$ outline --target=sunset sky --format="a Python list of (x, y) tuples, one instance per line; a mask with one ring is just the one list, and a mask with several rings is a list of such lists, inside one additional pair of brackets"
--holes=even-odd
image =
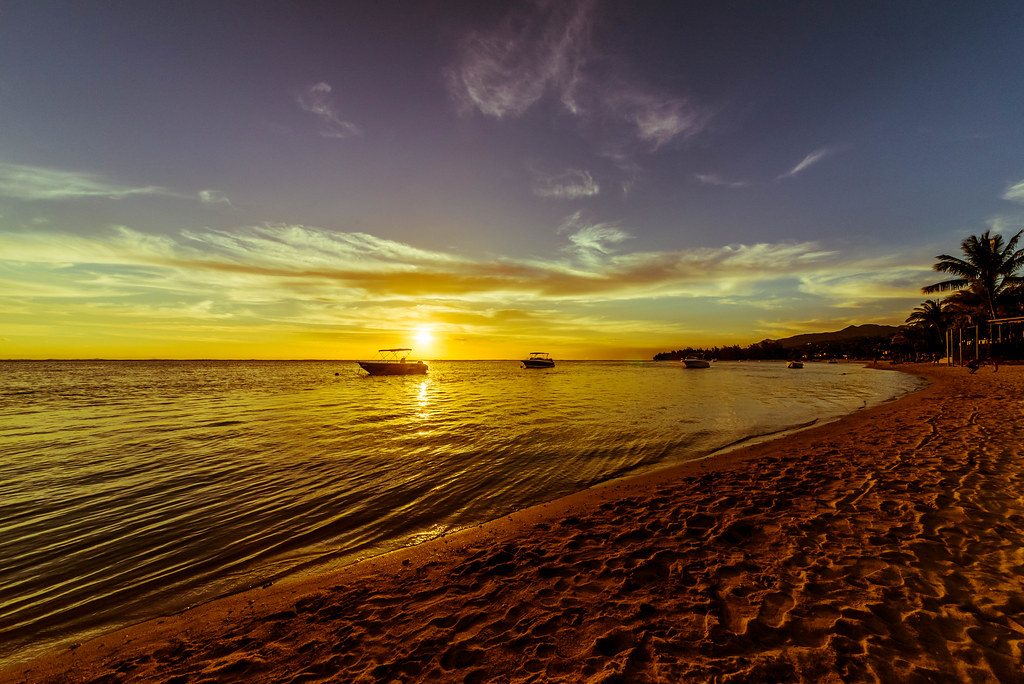
[(924, 298), (920, 286), (942, 279), (929, 269), (938, 253), (956, 253), (962, 238), (989, 229), (1010, 234), (1024, 227), (1024, 2), (478, 2), (175, 2), (14, 0), (0, 4), (0, 358), (366, 358), (381, 347), (410, 346), (421, 359), (519, 358), (539, 348), (558, 358), (640, 358), (688, 345), (739, 344), (866, 323), (899, 324)]

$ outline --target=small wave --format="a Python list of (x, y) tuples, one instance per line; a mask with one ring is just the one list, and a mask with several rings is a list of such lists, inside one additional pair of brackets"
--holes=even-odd
[(745, 436), (723, 445), (707, 456), (714, 456), (744, 446), (751, 445), (770, 440), (788, 433), (803, 430), (816, 425), (819, 421), (817, 418), (803, 423), (757, 433)]

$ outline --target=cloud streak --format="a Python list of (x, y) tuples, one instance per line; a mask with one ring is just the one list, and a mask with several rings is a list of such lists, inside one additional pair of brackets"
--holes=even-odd
[(739, 188), (748, 187), (750, 183), (743, 181), (729, 181), (713, 174), (695, 174), (695, 178), (701, 183), (707, 185), (718, 186), (732, 188)]
[(777, 177), (780, 179), (789, 178), (801, 173), (812, 166), (816, 164), (831, 154), (833, 150), (826, 148), (822, 148), (811, 153), (806, 156), (795, 166), (787, 172)]
[(214, 190), (201, 190), (198, 194), (201, 202), (205, 204), (221, 204), (221, 203), (230, 205), (231, 203), (229, 199), (224, 193)]
[(535, 173), (533, 188), (533, 193), (539, 197), (559, 199), (578, 199), (596, 196), (600, 193), (600, 186), (588, 171), (579, 169), (567, 169), (561, 173), (552, 175)]
[(297, 95), (296, 99), (300, 108), (316, 116), (321, 125), (320, 136), (331, 138), (346, 138), (362, 135), (362, 130), (353, 123), (343, 119), (338, 112), (331, 96), (332, 88), (328, 83), (318, 82), (309, 86)]
[(106, 180), (97, 174), (66, 171), (32, 166), (4, 163), (0, 163), (0, 196), (23, 200), (36, 201), (50, 200), (55, 201), (88, 198), (122, 199), (127, 197), (145, 195), (180, 196), (180, 194), (159, 186), (154, 185), (135, 187), (118, 184)]
[(1020, 203), (1024, 203), (1024, 180), (1022, 180), (1008, 188), (1002, 196), (1003, 199)]

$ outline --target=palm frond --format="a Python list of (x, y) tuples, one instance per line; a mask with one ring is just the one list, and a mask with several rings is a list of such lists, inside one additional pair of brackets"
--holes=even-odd
[(958, 278), (922, 287), (922, 292), (928, 294), (936, 292), (944, 292), (964, 289), (970, 285), (970, 281), (963, 278)]

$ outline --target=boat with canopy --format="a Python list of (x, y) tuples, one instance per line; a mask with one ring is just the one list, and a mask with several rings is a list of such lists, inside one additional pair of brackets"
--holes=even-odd
[(423, 374), (427, 373), (428, 367), (423, 361), (411, 361), (407, 358), (412, 348), (378, 349), (379, 358), (372, 361), (357, 361), (358, 365), (372, 375), (404, 375)]

